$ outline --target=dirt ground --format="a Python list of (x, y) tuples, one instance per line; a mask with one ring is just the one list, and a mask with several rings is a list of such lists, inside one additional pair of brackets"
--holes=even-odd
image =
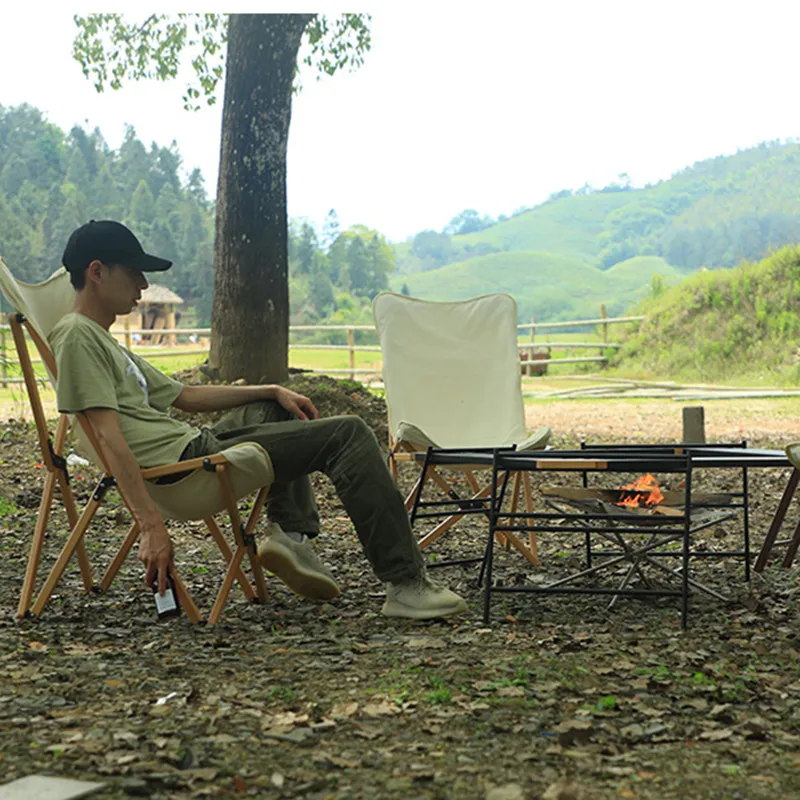
[[(316, 547), (342, 584), (343, 596), (328, 604), (301, 601), (272, 577), (266, 606), (251, 605), (234, 593), (220, 625), (191, 627), (185, 617), (159, 624), (137, 561), (130, 558), (107, 595), (84, 594), (73, 565), (40, 620), (14, 618), (43, 480), (34, 432), (28, 423), (7, 419), (0, 428), (0, 774), (6, 781), (35, 772), (104, 781), (99, 798), (450, 798), (585, 798), (794, 798), (800, 796), (800, 641), (797, 572), (773, 564), (746, 584), (741, 559), (693, 560), (693, 577), (729, 597), (727, 603), (699, 593), (692, 596), (689, 629), (681, 632), (675, 600), (621, 600), (610, 610), (607, 597), (500, 594), (493, 602), (491, 624), (484, 625), (475, 565), (435, 570), (437, 577), (468, 598), (469, 613), (453, 620), (422, 623), (386, 620), (379, 615), (383, 590), (363, 558), (354, 532), (326, 477), (314, 477), (325, 530)], [(556, 446), (572, 446), (578, 441), (658, 441), (680, 434), (680, 405), (666, 401), (561, 401), (534, 403), (528, 410), (530, 425), (550, 424)], [(800, 437), (798, 403), (748, 400), (747, 408), (705, 403), (708, 439), (748, 439), (752, 446), (777, 447)], [(179, 567), (196, 601), (208, 611), (222, 575), (221, 560), (199, 525), (172, 525)], [(544, 566), (535, 571), (512, 552), (498, 551), (495, 576), (506, 585), (536, 584), (580, 567), (584, 538), (543, 535), (538, 536)], [(384, 408), (354, 384), (310, 384), (305, 389), (329, 412), (361, 413), (383, 437)], [(750, 519), (757, 553), (789, 470), (750, 471)], [(113, 495), (86, 542), (99, 577), (131, 520)], [(445, 537), (436, 557), (481, 555), (486, 528), (474, 517), (464, 528)], [(743, 537), (738, 517), (697, 535), (697, 545), (713, 549), (738, 549)], [(65, 535), (65, 515), (54, 511), (43, 561), (49, 567)], [(92, 468), (75, 469), (72, 482), (82, 505), (98, 475)], [(736, 489), (735, 476), (719, 474), (700, 478), (703, 490)], [(794, 507), (785, 525), (790, 532), (799, 519)], [(400, 483), (409, 487), (414, 475), (406, 469)]]
[[(535, 401), (526, 405), (527, 425), (532, 428), (548, 424), (557, 434), (577, 439), (624, 442), (633, 439), (645, 441), (679, 441), (682, 433), (682, 407), (689, 404), (666, 400), (577, 399), (557, 401)], [(800, 398), (780, 398), (776, 399), (751, 399), (699, 401), (691, 405), (700, 405), (704, 408), (706, 433), (708, 441), (729, 442), (768, 440), (778, 442), (800, 440)]]

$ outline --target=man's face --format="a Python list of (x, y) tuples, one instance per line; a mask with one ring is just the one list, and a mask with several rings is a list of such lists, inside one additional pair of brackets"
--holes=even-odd
[(103, 270), (103, 279), (99, 287), (102, 299), (110, 311), (117, 315), (127, 314), (138, 304), (142, 291), (148, 287), (149, 283), (141, 271), (119, 264), (103, 265)]

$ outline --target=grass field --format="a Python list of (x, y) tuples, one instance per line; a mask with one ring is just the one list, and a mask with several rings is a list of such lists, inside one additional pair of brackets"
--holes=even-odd
[[(603, 370), (599, 363), (568, 363), (561, 366), (550, 364), (545, 376), (524, 376), (522, 380), (524, 394), (541, 394), (562, 389), (575, 389), (597, 383), (591, 376), (600, 372), (608, 377), (629, 378), (645, 380), (669, 380), (673, 376), (657, 376), (620, 370)], [(346, 350), (302, 349), (290, 348), (289, 361), (291, 367), (325, 372), (339, 370), (331, 373), (339, 377), (349, 377), (349, 354)], [(197, 365), (206, 360), (206, 352), (173, 356), (169, 348), (146, 347), (133, 349), (168, 375)], [(23, 383), (0, 386), (0, 418), (31, 416)], [(534, 343), (537, 347), (549, 344), (602, 342), (600, 328), (588, 332), (578, 333), (543, 330), (536, 332)], [(355, 351), (355, 368), (361, 370), (374, 370), (373, 374), (356, 374), (355, 378), (361, 380), (378, 393), (382, 393), (382, 386), (377, 378), (381, 369), (380, 353), (372, 351), (365, 352)], [(47, 380), (43, 364), (34, 364), (40, 383), (40, 392), (48, 414), (55, 414), (55, 396)], [(553, 347), (549, 356), (554, 359), (604, 355), (611, 352), (598, 348), (559, 349)], [(741, 376), (725, 383), (735, 386), (765, 388), (765, 378), (755, 369), (751, 375)], [(618, 341), (624, 330), (624, 325), (612, 325), (609, 332), (610, 342)], [(21, 377), (19, 367), (8, 363), (6, 373), (9, 378)], [(518, 340), (521, 345), (531, 343), (530, 334), (526, 332), (520, 335)], [(562, 380), (566, 376), (585, 376), (585, 380)], [(543, 402), (526, 399), (526, 402)]]

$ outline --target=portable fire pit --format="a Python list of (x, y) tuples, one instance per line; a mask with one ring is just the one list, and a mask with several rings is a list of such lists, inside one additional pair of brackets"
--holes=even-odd
[[(662, 492), (652, 474), (648, 474), (616, 490), (546, 486), (539, 487), (549, 507), (562, 511), (564, 504), (584, 511), (584, 519), (578, 521), (586, 531), (587, 568), (562, 580), (550, 583), (545, 589), (563, 586), (627, 564), (628, 568), (618, 586), (622, 590), (627, 589), (636, 576), (651, 592), (654, 586), (643, 568), (650, 567), (672, 579), (681, 579), (681, 571), (669, 567), (657, 560), (666, 556), (678, 557), (681, 552), (664, 550), (664, 545), (685, 538), (685, 530), (658, 536), (658, 527), (688, 518), (690, 535), (734, 516), (736, 512), (729, 507), (734, 497), (733, 493), (695, 494), (691, 496), (687, 515), (685, 492)], [(633, 545), (626, 536), (626, 528), (632, 525), (648, 527), (655, 532), (640, 543)], [(725, 602), (729, 598), (689, 577), (688, 585)], [(611, 551), (592, 552), (590, 537), (592, 533), (617, 549)], [(588, 521), (612, 517), (611, 530), (603, 525), (593, 525)], [(619, 591), (613, 595), (608, 607), (612, 608), (620, 596)], [(592, 556), (605, 558), (599, 564), (592, 566)]]
[[(685, 515), (685, 493), (669, 491), (663, 492), (659, 489), (627, 487), (615, 490), (564, 487), (543, 485), (539, 488), (545, 498), (555, 498), (569, 505), (584, 511), (614, 516), (618, 521), (654, 526), (666, 524)], [(716, 523), (732, 516), (729, 507), (734, 498), (734, 493), (700, 494), (696, 493), (691, 496), (691, 528), (696, 529)]]

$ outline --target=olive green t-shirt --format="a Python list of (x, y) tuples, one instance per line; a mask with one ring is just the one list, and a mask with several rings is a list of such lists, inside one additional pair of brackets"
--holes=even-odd
[(55, 355), (58, 374), (57, 387), (57, 404), (60, 412), (75, 413), (91, 408), (105, 408), (118, 410), (121, 430), (140, 467), (146, 468), (178, 461), (187, 444), (199, 434), (199, 430), (183, 422), (170, 418), (165, 412), (182, 391), (184, 385), (165, 375), (141, 358), (122, 347), (106, 329), (86, 316), (76, 312), (65, 315), (55, 326), (48, 337)]

